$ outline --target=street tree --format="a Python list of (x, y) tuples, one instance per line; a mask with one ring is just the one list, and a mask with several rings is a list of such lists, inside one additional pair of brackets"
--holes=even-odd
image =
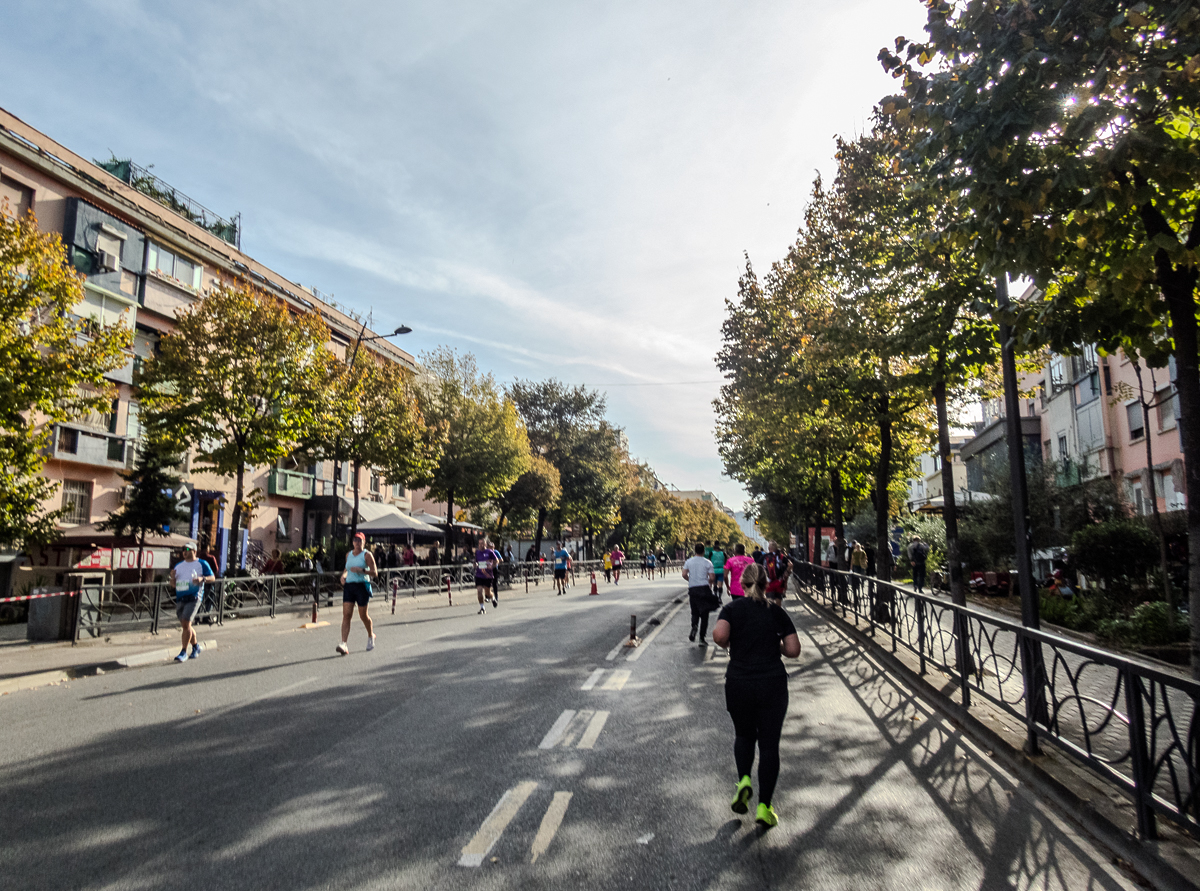
[(6, 204), (0, 207), (0, 546), (20, 548), (52, 540), (57, 534), (56, 521), (64, 511), (44, 509), (57, 484), (41, 475), (55, 424), (109, 410), (114, 389), (104, 376), (127, 362), (132, 332), (123, 325), (103, 326), (84, 313), (82, 280), (69, 264), (59, 235), (41, 232), (31, 214), (23, 220), (11, 218)]
[(531, 526), (539, 511), (547, 507), (551, 509), (557, 506), (561, 493), (560, 477), (557, 468), (539, 455), (531, 455), (530, 465), (504, 493), (496, 499), (496, 505), (499, 510), (497, 529), (503, 531), (506, 520), (518, 527)]
[(1200, 119), (1200, 9), (1190, 2), (1130, 3), (1120, 0), (1046, 0), (1037, 4), (1005, 0), (937, 0), (928, 4), (927, 39), (917, 43), (899, 37), (893, 50), (881, 50), (880, 61), (902, 84), (902, 92), (885, 100), (884, 108), (902, 122), (911, 120), (928, 135), (909, 146), (904, 161), (966, 210), (954, 231), (959, 244), (974, 249), (985, 273), (1030, 276), (1041, 294), (1015, 318), (1030, 343), (1045, 341), (1066, 352), (1086, 340), (1109, 350), (1125, 345), (1153, 362), (1167, 350), (1175, 357), (1186, 471), (1193, 674), (1200, 673), (1200, 555), (1200, 353), (1197, 326), (1197, 285), (1200, 280)]
[(96, 527), (102, 531), (110, 531), (119, 536), (130, 534), (136, 539), (138, 547), (137, 565), (140, 579), (145, 580), (143, 560), (147, 536), (151, 533), (168, 534), (173, 523), (187, 521), (190, 515), (180, 507), (175, 495), (182, 482), (178, 469), (183, 457), (160, 441), (148, 438), (139, 443), (137, 458), (133, 468), (120, 474), (127, 484), (127, 491), (120, 507)]
[(371, 356), (359, 358), (353, 368), (328, 352), (323, 359), (314, 422), (304, 436), (301, 449), (317, 457), (349, 462), (352, 469), (353, 499), (350, 535), (356, 534), (361, 494), (357, 483), (364, 469), (377, 469), (388, 481), (410, 487), (431, 473), (441, 447), (438, 437), (424, 422), (410, 375), (399, 364)]
[(316, 314), (294, 314), (274, 298), (248, 285), (221, 286), (179, 314), (175, 329), (160, 340), (160, 354), (146, 362), (140, 379), (142, 418), (152, 437), (160, 438), (168, 448), (184, 452), (193, 449), (200, 465), (235, 479), (235, 503), (231, 527), (233, 550), (231, 566), (241, 566), (241, 528), (252, 503), (244, 489), (247, 468), (272, 464), (292, 452), (315, 421), (316, 390), (325, 358), (329, 331)]
[(472, 354), (459, 354), (446, 346), (422, 356), (423, 375), (417, 381), (417, 401), (426, 423), (434, 430), (441, 445), (440, 455), (428, 473), (414, 484), (428, 486), (431, 497), (447, 502), (447, 528), (446, 549), (453, 557), (455, 505), (472, 506), (497, 499), (509, 489), (530, 464), (530, 442), (516, 405), (502, 393), (491, 374), (481, 374)]

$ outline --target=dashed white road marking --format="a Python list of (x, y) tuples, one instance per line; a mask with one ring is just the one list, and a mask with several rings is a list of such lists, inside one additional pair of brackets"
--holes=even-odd
[(462, 850), (458, 865), (466, 867), (479, 867), (485, 858), (524, 803), (536, 788), (538, 783), (531, 781), (525, 781), (506, 791), (474, 837)]
[(561, 824), (573, 794), (569, 792), (556, 791), (543, 819), (531, 847), (531, 863), (536, 862), (539, 856), (547, 850)]
[(539, 745), (539, 749), (549, 749), (555, 746), (562, 737), (569, 724), (576, 714), (576, 710), (564, 710), (547, 733)]
[(595, 669), (592, 673), (581, 687), (580, 691), (588, 691), (594, 688), (604, 673), (604, 669)]
[(577, 746), (580, 749), (592, 749), (605, 725), (610, 713), (607, 711), (597, 711), (592, 717), (586, 729)]
[(622, 689), (631, 675), (630, 670), (615, 670), (601, 687), (602, 690), (611, 691), (618, 691)]
[(636, 662), (654, 640), (677, 614), (681, 611), (686, 604), (686, 602), (677, 605), (661, 622), (653, 631), (648, 634), (639, 647), (635, 648), (626, 658), (627, 662)]

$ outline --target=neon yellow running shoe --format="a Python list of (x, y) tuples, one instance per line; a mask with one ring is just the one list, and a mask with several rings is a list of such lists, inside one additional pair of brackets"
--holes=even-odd
[(778, 825), (778, 818), (771, 805), (767, 804), (759, 803), (757, 807), (756, 818), (756, 822), (767, 827), (774, 827)]
[(734, 813), (741, 814), (747, 813), (749, 809), (748, 805), (749, 801), (752, 796), (752, 785), (750, 776), (747, 775), (742, 777), (735, 789), (735, 794), (731, 804), (731, 809)]

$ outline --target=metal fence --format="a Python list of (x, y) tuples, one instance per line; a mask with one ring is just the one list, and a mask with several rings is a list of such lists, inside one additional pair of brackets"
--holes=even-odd
[[(306, 611), (314, 605), (332, 607), (341, 591), (340, 572), (258, 575), (225, 578), (206, 585), (205, 598), (196, 620), (218, 624), (236, 616), (275, 615), (280, 611)], [(176, 596), (170, 581), (152, 583), (84, 586), (78, 594), (74, 637), (97, 637), (117, 631), (143, 629), (156, 633), (163, 616), (172, 622)], [(458, 592), (475, 589), (474, 562), (441, 565), (383, 568), (372, 585), (375, 596), (382, 598), (414, 597), (421, 593)], [(499, 565), (497, 574), (500, 589), (536, 586), (553, 579), (553, 564), (547, 561)], [(570, 583), (588, 583), (591, 571), (601, 575), (603, 571), (600, 560), (573, 562)], [(627, 565), (622, 569), (626, 576), (641, 576), (643, 567)], [(680, 565), (670, 560), (669, 567)]]
[(982, 697), (1025, 725), (1030, 750), (1036, 751), (1039, 741), (1048, 741), (1128, 795), (1135, 805), (1139, 835), (1156, 838), (1156, 815), (1162, 815), (1200, 837), (1200, 683), (1135, 660), (983, 611), (863, 576), (806, 564), (796, 564), (794, 574), (801, 591), (854, 621), (866, 621), (870, 634), (886, 633), (893, 653), (900, 646), (917, 655), (922, 675), (931, 666), (956, 680), (963, 706), (970, 709), (973, 697)]

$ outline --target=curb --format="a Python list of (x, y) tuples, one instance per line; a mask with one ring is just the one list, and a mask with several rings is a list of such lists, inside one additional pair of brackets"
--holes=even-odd
[[(129, 655), (105, 662), (76, 666), (66, 669), (46, 671), (0, 680), (0, 695), (5, 695), (12, 692), (56, 684), (83, 677), (95, 676), (130, 668), (169, 662), (174, 659), (178, 652), (174, 647), (170, 647)], [(199, 641), (202, 652), (215, 649), (219, 646), (216, 640)]]
[(1157, 856), (1132, 834), (1123, 829), (1056, 777), (1042, 768), (1027, 755), (989, 727), (870, 637), (809, 597), (798, 595), (802, 602), (820, 615), (833, 621), (838, 631), (850, 639), (929, 704), (941, 715), (991, 754), (1000, 766), (1054, 805), (1060, 816), (1074, 823), (1154, 887), (1171, 891), (1194, 891), (1198, 886), (1171, 864)]

